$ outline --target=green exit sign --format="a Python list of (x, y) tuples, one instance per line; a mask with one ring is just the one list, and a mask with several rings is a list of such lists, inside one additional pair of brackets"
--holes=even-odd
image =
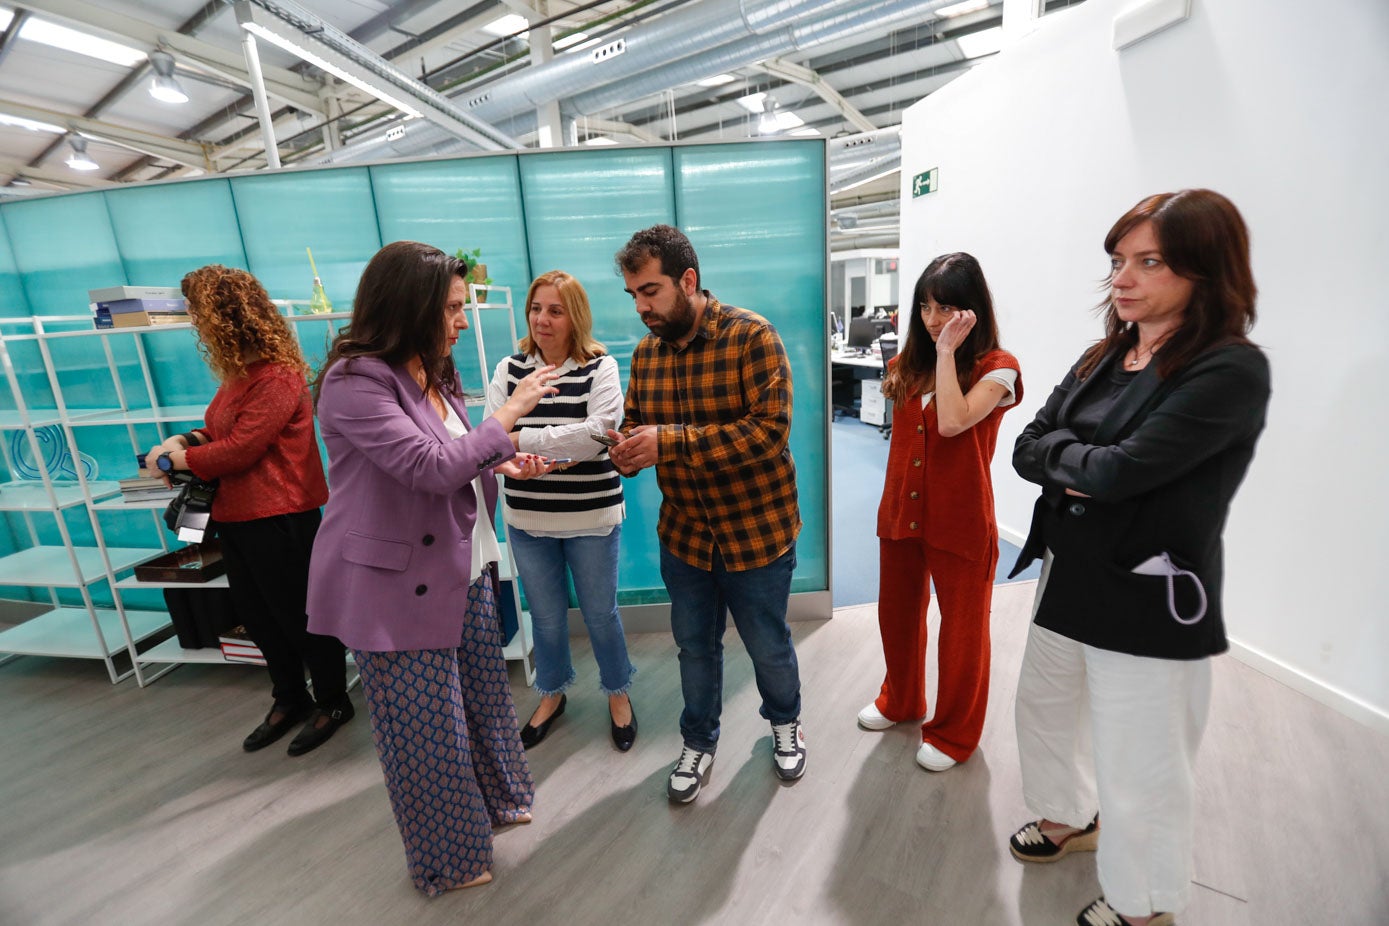
[(936, 191), (939, 185), (938, 168), (933, 168), (925, 172), (914, 176), (912, 183), (912, 193), (914, 198)]

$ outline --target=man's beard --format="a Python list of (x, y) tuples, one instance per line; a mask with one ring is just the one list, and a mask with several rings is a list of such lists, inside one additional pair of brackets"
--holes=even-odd
[(679, 342), (690, 334), (695, 322), (695, 314), (691, 302), (682, 289), (677, 288), (675, 292), (675, 300), (669, 317), (662, 319), (656, 319), (646, 322), (648, 329), (661, 340), (673, 343)]

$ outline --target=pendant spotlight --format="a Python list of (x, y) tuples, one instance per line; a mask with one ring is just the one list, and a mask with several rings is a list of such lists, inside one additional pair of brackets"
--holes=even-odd
[(73, 150), (73, 154), (68, 157), (65, 162), (72, 169), (83, 171), (91, 171), (100, 169), (100, 165), (87, 154), (87, 139), (75, 134), (70, 134), (67, 141)]
[(149, 53), (149, 60), (155, 75), (149, 89), (150, 95), (161, 102), (173, 104), (182, 104), (188, 101), (188, 96), (174, 75), (175, 61), (171, 54), (161, 50), (156, 50)]

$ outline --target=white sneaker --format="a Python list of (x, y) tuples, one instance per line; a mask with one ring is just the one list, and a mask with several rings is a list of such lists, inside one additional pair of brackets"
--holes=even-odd
[(914, 757), (917, 764), (929, 771), (938, 772), (947, 770), (955, 766), (958, 762), (939, 750), (928, 742), (924, 742)]
[(682, 747), (682, 752), (670, 775), (668, 783), (668, 799), (673, 803), (688, 803), (696, 799), (702, 786), (708, 782), (714, 757), (713, 753), (696, 750), (686, 745)]
[(804, 774), (806, 763), (806, 750), (804, 732), (799, 720), (793, 720), (787, 724), (772, 724), (774, 740), (774, 755), (775, 771), (778, 777), (784, 780), (792, 780), (800, 778)]
[(876, 702), (871, 702), (857, 714), (858, 725), (865, 730), (880, 731), (894, 726), (896, 722), (892, 721), (884, 716), (876, 707)]

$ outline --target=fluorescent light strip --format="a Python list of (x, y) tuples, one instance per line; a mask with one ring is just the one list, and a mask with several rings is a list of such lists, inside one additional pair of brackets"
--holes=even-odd
[(553, 46), (554, 50), (562, 50), (589, 40), (589, 35), (583, 32), (576, 32), (553, 42)]
[(758, 92), (738, 98), (736, 102), (750, 112), (755, 114), (765, 112), (765, 102), (767, 95), (765, 92)]
[(1001, 50), (1003, 34), (1002, 27), (995, 27), (981, 31), (961, 36), (956, 41), (962, 53), (968, 58), (974, 58), (995, 53)]
[(418, 118), (423, 116), (419, 109), (404, 102), (400, 98), (385, 92), (375, 85), (350, 73), (342, 67), (330, 62), (320, 55), (256, 22), (244, 22), (240, 24), (242, 28), (280, 48), (330, 73), (353, 86), (410, 116)]
[(0, 113), (0, 124), (29, 130), (47, 132), (55, 134), (65, 134), (68, 130), (58, 126)]
[(940, 18), (951, 18), (986, 9), (990, 6), (990, 0), (964, 0), (962, 2), (942, 7), (934, 10), (934, 15)]
[(505, 15), (482, 27), (482, 31), (498, 37), (507, 37), (519, 32), (528, 31), (529, 23), (525, 17), (513, 13)]
[(697, 86), (711, 88), (720, 86), (734, 82), (737, 78), (729, 74), (723, 73), (711, 77), (696, 81)]
[(20, 38), (123, 66), (132, 67), (146, 60), (146, 54), (130, 47), (31, 16), (24, 24), (19, 33)]

